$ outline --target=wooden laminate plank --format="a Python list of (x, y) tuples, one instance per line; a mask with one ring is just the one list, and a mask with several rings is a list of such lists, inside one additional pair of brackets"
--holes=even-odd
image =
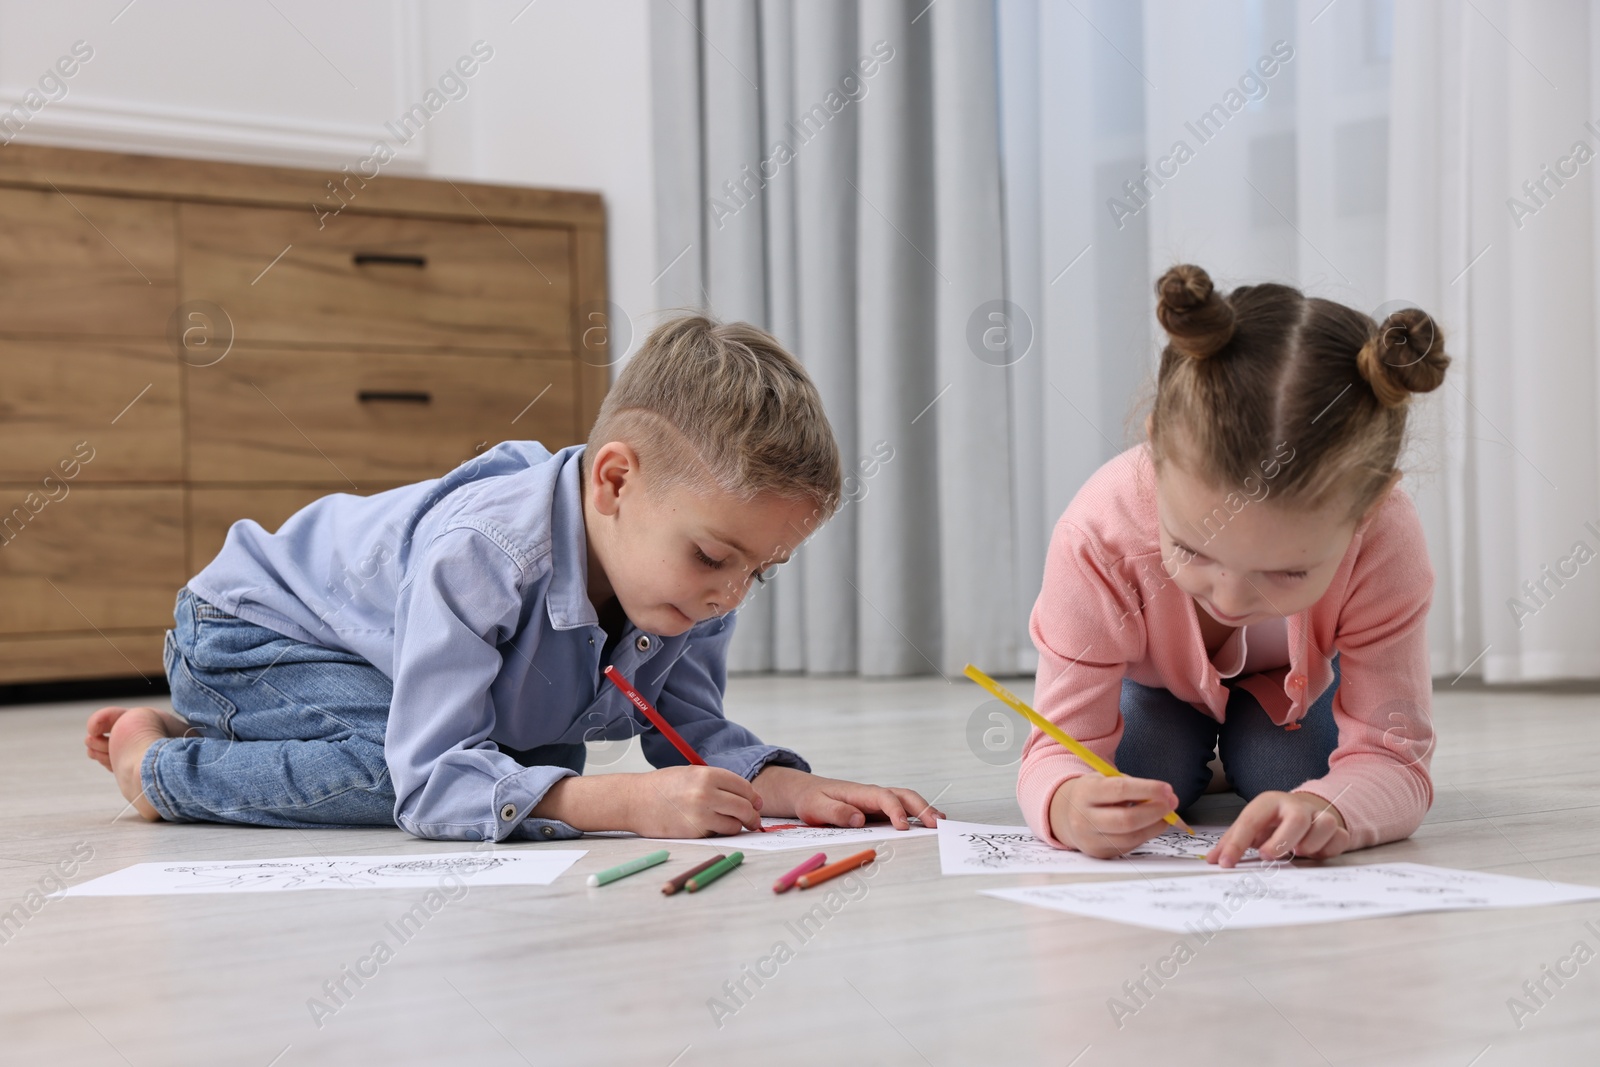
[[(43, 636), (0, 636), (0, 684), (130, 677), (141, 674), (159, 684), (164, 684), (162, 651), (165, 628), (151, 628), (62, 633)], [(168, 599), (168, 626), (170, 622), (171, 602), (178, 592), (175, 585)]]
[[(1583, 939), (1593, 948), (1593, 905), (1431, 914), (1264, 930), (1224, 930), (1172, 969), (1173, 934), (1047, 912), (979, 896), (981, 887), (1079, 880), (1070, 876), (941, 877), (933, 840), (905, 841), (848, 892), (771, 894), (770, 878), (803, 855), (751, 853), (742, 869), (703, 893), (663, 899), (653, 874), (590, 890), (583, 877), (652, 847), (642, 841), (586, 839), (591, 854), (549, 888), (474, 887), (432, 912), (418, 933), (401, 943), (385, 926), (417, 905), (421, 894), (395, 891), (58, 900), (30, 913), (0, 951), (0, 1054), (17, 1062), (211, 1064), (431, 1063), (692, 1064), (1017, 1064), (1032, 1067), (1130, 1063), (1440, 1065), (1589, 1062), (1600, 1035), (1600, 986), (1585, 963), (1529, 1016), (1513, 1018), (1506, 1005)], [(0, 710), (0, 801), (11, 815), (0, 832), (0, 904), (20, 901), (61, 858), (86, 855), (71, 881), (143, 861), (451, 851), (460, 844), (411, 840), (397, 830), (279, 831), (111, 820), (124, 805), (106, 772), (81, 755), (82, 720), (93, 704)], [(958, 818), (1015, 822), (1015, 767), (989, 766), (966, 747), (965, 727), (983, 694), (936, 679), (880, 681), (737, 675), (729, 684), (729, 717), (810, 757), (819, 771), (911, 786), (930, 794), (950, 785), (939, 805)], [(1561, 780), (1583, 773), (1600, 728), (1600, 700), (1589, 698), (1586, 718), (1560, 724), (1537, 694), (1502, 697), (1500, 717), (1528, 716), (1514, 740), (1472, 727), (1473, 710), (1441, 696), (1437, 724), (1451, 748), (1485, 758), (1526, 742), (1555, 750), (1548, 769)], [(1437, 837), (1427, 822), (1406, 849), (1390, 845), (1336, 862), (1401, 860), (1499, 868), (1509, 850), (1494, 822), (1478, 821)], [(1569, 854), (1577, 824), (1545, 815), (1502, 827), (1552, 875), (1600, 882), (1600, 867)], [(672, 873), (717, 846), (672, 846)], [(1557, 782), (1543, 802), (1559, 809), (1567, 793)], [(369, 961), (380, 939), (392, 953), (375, 969)], [(636, 746), (609, 769), (635, 770)], [(1487, 808), (1472, 779), (1458, 784)], [(573, 846), (513, 843), (513, 850)], [(1113, 999), (1138, 1010), (1114, 1016)], [(1563, 756), (1559, 740), (1585, 742)]]
[(320, 231), (306, 215), (286, 210), (185, 204), (180, 207), (184, 301), (221, 307), (239, 344), (282, 343), (409, 347), (570, 349), (569, 229), (556, 227), (498, 227), (482, 221), (462, 222), (367, 216), (344, 218)]
[[(0, 185), (196, 202), (287, 206), (302, 211), (314, 221), (313, 204), (329, 204), (328, 182), (343, 183), (347, 174), (343, 170), (267, 166), (11, 143), (0, 156)], [(354, 190), (343, 213), (404, 213), (465, 220), (488, 218), (497, 222), (566, 225), (578, 228), (603, 227), (604, 211), (599, 193), (403, 177), (382, 173)]]
[(541, 440), (552, 451), (581, 439), (573, 416), (576, 388), (572, 361), (500, 355), (449, 356), (240, 350), (212, 368), (190, 369), (188, 427), (190, 477), (197, 482), (313, 482), (358, 492), (371, 482), (405, 482), (441, 476), (493, 444), (512, 438)]
[(179, 362), (164, 343), (99, 340), (60, 341), (0, 337), (0, 482), (36, 481), (44, 493), (60, 492), (44, 482), (47, 478), (66, 486), (102, 482), (177, 482), (183, 477)]
[(185, 573), (182, 488), (80, 485), (54, 501), (27, 485), (4, 484), (0, 486), (0, 597), (0, 635), (30, 635), (163, 626), (170, 616), (173, 598), (187, 577)]
[(60, 334), (158, 338), (165, 336), (177, 301), (177, 260), (172, 211), (170, 203), (43, 189), (0, 188), (0, 330), (9, 335)]
[(573, 271), (575, 316), (573, 349), (578, 359), (579, 393), (577, 407), (579, 432), (585, 439), (596, 417), (610, 383), (613, 365), (625, 355), (634, 327), (626, 311), (610, 303), (607, 286), (604, 231), (596, 229), (574, 233), (573, 245), (574, 265)]

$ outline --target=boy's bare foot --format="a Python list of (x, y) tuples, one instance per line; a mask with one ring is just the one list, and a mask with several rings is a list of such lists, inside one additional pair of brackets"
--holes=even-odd
[(107, 740), (109, 767), (115, 775), (122, 794), (143, 817), (151, 821), (160, 821), (160, 816), (144, 795), (141, 776), (143, 758), (150, 745), (159, 739), (183, 735), (188, 727), (182, 721), (149, 706), (128, 709), (106, 708), (96, 712), (90, 719), (90, 731), (92, 739), (97, 717), (109, 715), (110, 725)]
[[(108, 770), (112, 770), (109, 742), (109, 735), (114, 724), (131, 709), (118, 706), (108, 706), (93, 712), (87, 720), (85, 743), (87, 756), (102, 764)], [(181, 736), (188, 729), (187, 724), (175, 716), (159, 709), (142, 709), (156, 711), (167, 722), (168, 736)]]
[(109, 734), (114, 723), (127, 712), (128, 708), (113, 706), (101, 708), (90, 714), (86, 724), (85, 746), (87, 755), (100, 763), (109, 771), (111, 767), (109, 748)]

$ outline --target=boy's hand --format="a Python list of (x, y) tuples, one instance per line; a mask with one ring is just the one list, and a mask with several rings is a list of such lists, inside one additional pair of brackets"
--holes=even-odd
[(933, 827), (944, 815), (913, 790), (862, 784), (822, 777), (792, 768), (769, 765), (756, 775), (753, 783), (765, 799), (764, 810), (768, 815), (793, 816), (811, 825), (859, 828), (865, 825), (869, 816), (881, 814), (898, 830), (910, 829), (909, 817), (917, 817), (926, 827)]
[(1088, 774), (1070, 779), (1057, 788), (1050, 805), (1050, 828), (1058, 840), (1093, 858), (1109, 859), (1126, 853), (1168, 829), (1163, 817), (1175, 810), (1178, 800), (1170, 785), (1164, 781), (1123, 776), (1107, 777), (1096, 774)]
[(1229, 829), (1206, 856), (1206, 860), (1225, 868), (1233, 867), (1248, 848), (1255, 847), (1264, 859), (1281, 860), (1293, 857), (1324, 859), (1340, 854), (1350, 846), (1350, 836), (1339, 810), (1322, 797), (1307, 793), (1270, 791), (1260, 794), (1246, 806)]
[(704, 766), (681, 766), (662, 769), (634, 776), (632, 805), (627, 828), (644, 837), (681, 838), (738, 834), (742, 828), (759, 829), (763, 799), (752, 784), (740, 775), (726, 769)]

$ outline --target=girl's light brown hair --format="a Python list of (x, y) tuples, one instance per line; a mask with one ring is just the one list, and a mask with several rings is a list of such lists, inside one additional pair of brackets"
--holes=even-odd
[(1188, 264), (1171, 267), (1157, 283), (1157, 317), (1170, 338), (1161, 355), (1148, 439), (1157, 465), (1171, 458), (1192, 475), (1219, 489), (1251, 484), (1285, 443), (1294, 451), (1272, 478), (1271, 491), (1280, 501), (1314, 509), (1347, 500), (1350, 520), (1358, 518), (1377, 498), (1395, 469), (1403, 441), (1410, 396), (1439, 388), (1449, 361), (1439, 327), (1427, 313), (1413, 307), (1396, 311), (1380, 323), (1358, 311), (1278, 283), (1242, 286), (1223, 297), (1202, 268)]
[(819, 395), (802, 365), (769, 333), (746, 322), (720, 322), (699, 313), (673, 318), (652, 331), (609, 390), (590, 434), (585, 457), (607, 441), (621, 441), (633, 447), (650, 491), (682, 485), (697, 491), (717, 488), (747, 500), (765, 494), (811, 501), (824, 519), (839, 506), (842, 475), (838, 448)]

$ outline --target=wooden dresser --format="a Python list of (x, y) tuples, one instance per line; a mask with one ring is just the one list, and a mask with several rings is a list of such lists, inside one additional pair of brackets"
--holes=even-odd
[(553, 449), (583, 440), (606, 390), (609, 364), (603, 205), (596, 194), (309, 170), (203, 162), (10, 144), (0, 149), (0, 684), (136, 676), (160, 682), (162, 638), (178, 588), (215, 555), (233, 521), (249, 517), (272, 529), (300, 506), (330, 492), (368, 493), (441, 474), (501, 439), (537, 439)]

